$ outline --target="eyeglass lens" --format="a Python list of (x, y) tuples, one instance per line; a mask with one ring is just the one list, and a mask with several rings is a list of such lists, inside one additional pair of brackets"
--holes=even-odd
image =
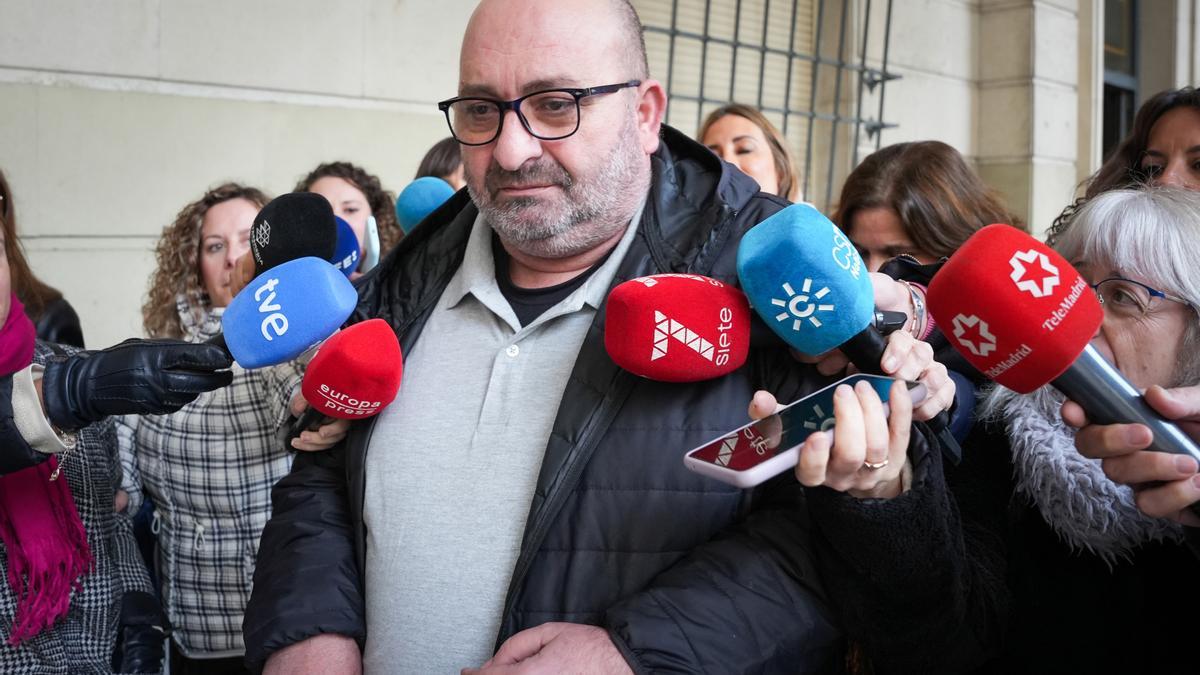
[[(544, 140), (551, 140), (571, 135), (577, 128), (579, 117), (579, 107), (573, 95), (563, 92), (545, 92), (528, 97), (519, 103), (518, 114), (531, 133)], [(492, 101), (481, 99), (462, 99), (450, 105), (450, 120), (453, 133), (461, 142), (482, 144), (489, 142), (496, 136), (501, 123), (502, 114), (500, 106)]]
[(1155, 309), (1162, 299), (1152, 295), (1148, 289), (1138, 284), (1122, 279), (1109, 279), (1100, 283), (1096, 290), (1106, 308), (1118, 314), (1129, 316), (1141, 316)]

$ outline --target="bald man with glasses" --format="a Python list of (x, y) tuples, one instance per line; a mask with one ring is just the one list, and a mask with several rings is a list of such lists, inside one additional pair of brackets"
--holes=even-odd
[[(638, 17), (626, 0), (484, 0), (472, 16), (464, 38), (458, 96), (438, 104), (461, 147), (467, 189), (417, 228), (361, 283), (358, 320), (379, 316), (393, 325), (406, 357), (404, 381), (396, 402), (375, 418), (353, 423), (345, 441), (327, 452), (299, 454), (292, 473), (275, 487), (273, 516), (264, 533), (244, 628), (249, 663), (272, 672), (546, 672), (805, 672), (839, 667), (842, 645), (809, 556), (802, 490), (790, 475), (749, 492), (690, 474), (681, 463), (682, 452), (746, 422), (745, 400), (762, 387), (790, 401), (829, 382), (811, 366), (795, 362), (783, 344), (753, 350), (746, 366), (721, 379), (693, 384), (658, 383), (621, 371), (603, 351), (604, 301), (613, 286), (634, 277), (671, 272), (708, 275), (736, 285), (736, 247), (744, 231), (787, 205), (662, 121), (667, 100), (662, 85), (649, 77)], [(895, 401), (890, 436), (880, 414), (861, 423), (884, 426), (884, 443), (925, 444)]]

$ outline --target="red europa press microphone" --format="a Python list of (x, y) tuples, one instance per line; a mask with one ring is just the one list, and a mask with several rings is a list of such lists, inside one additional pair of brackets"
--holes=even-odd
[(994, 224), (977, 231), (938, 272), (929, 287), (928, 308), (951, 344), (985, 376), (1019, 393), (1028, 393), (1049, 383), (1082, 406), (1092, 421), (1102, 424), (1137, 423), (1150, 427), (1154, 439), (1149, 449), (1189, 455), (1200, 461), (1200, 449), (1177, 427), (1148, 406), (1136, 388), (1090, 344), (1105, 317), (1097, 296), (1073, 266), (1043, 243), (1010, 226)]
[(307, 367), (302, 384), (302, 393), (310, 407), (289, 430), (288, 443), (323, 417), (355, 420), (373, 416), (393, 401), (399, 389), (402, 372), (402, 355), (396, 335), (388, 323), (381, 319), (370, 319), (339, 331), (323, 343)]
[(749, 349), (751, 316), (748, 301), (739, 289), (709, 277), (686, 274), (661, 274), (628, 280), (614, 288), (607, 299), (605, 323), (605, 348), (617, 366), (642, 377), (664, 382), (695, 382), (719, 377), (735, 370), (745, 363)]

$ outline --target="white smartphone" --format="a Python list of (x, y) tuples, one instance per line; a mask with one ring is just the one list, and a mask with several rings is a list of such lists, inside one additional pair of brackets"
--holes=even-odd
[(365, 240), (363, 250), (363, 257), (359, 267), (359, 271), (365, 274), (378, 264), (381, 255), (377, 221), (373, 215), (369, 215), (367, 221), (364, 236)]
[[(684, 455), (684, 465), (695, 472), (743, 488), (752, 487), (796, 466), (800, 447), (810, 434), (833, 427), (833, 394), (836, 387), (842, 384), (854, 385), (861, 380), (871, 384), (884, 402), (885, 415), (888, 411), (887, 402), (894, 379), (886, 376), (855, 374), (838, 381), (786, 406), (767, 418), (753, 422), (693, 449)], [(907, 382), (909, 394), (915, 405), (924, 399), (926, 392), (924, 384)]]

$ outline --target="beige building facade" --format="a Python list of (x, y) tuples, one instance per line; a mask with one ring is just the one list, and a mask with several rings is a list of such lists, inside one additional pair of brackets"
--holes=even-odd
[[(222, 180), (242, 180), (275, 194), (285, 191), (319, 162), (343, 159), (362, 164), (396, 192), (410, 181), (421, 155), (448, 132), (435, 103), (456, 93), (459, 41), (475, 0), (127, 0), (99, 3), (82, 0), (0, 0), (0, 164), (12, 183), (24, 245), (39, 276), (62, 290), (80, 313), (89, 346), (105, 346), (141, 332), (140, 313), (157, 235), (183, 205)], [(723, 100), (736, 99), (786, 110), (772, 119), (788, 121), (787, 137), (810, 167), (806, 197), (827, 210), (851, 164), (881, 144), (935, 138), (957, 147), (1037, 231), (1044, 230), (1101, 160), (1107, 15), (1129, 4), (1109, 0), (633, 0), (645, 20), (653, 75), (672, 84), (669, 123), (694, 134), (700, 116)], [(1193, 84), (1197, 71), (1198, 0), (1140, 0), (1132, 30), (1137, 57), (1137, 102), (1160, 89)], [(861, 71), (900, 76), (873, 87), (860, 86)], [(873, 135), (849, 118), (890, 125)]]

